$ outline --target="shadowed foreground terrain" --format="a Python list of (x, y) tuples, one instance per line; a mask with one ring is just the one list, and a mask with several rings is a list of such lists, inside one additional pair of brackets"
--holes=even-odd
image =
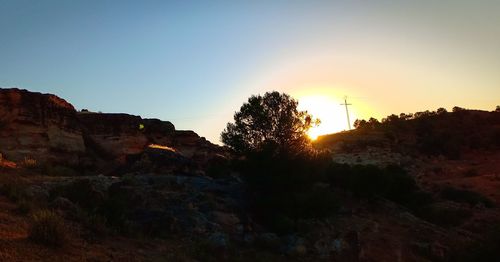
[(500, 113), (457, 109), (452, 112), (426, 112), (410, 116), (392, 116), (379, 123), (374, 121), (358, 124), (357, 130), (320, 137), (313, 145), (322, 151), (310, 157), (284, 157), (275, 159), (264, 154), (239, 159), (228, 149), (213, 144), (191, 131), (179, 131), (169, 122), (124, 114), (95, 113), (84, 110), (77, 112), (71, 104), (56, 96), (15, 89), (0, 89), (0, 213), (0, 261), (308, 261), (495, 261), (499, 254), (500, 182)]

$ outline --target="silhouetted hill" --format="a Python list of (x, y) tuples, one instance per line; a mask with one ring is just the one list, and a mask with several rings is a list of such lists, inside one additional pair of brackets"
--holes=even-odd
[(395, 151), (407, 154), (441, 155), (451, 158), (459, 158), (463, 152), (471, 150), (497, 150), (500, 146), (500, 112), (495, 111), (491, 112), (476, 110), (470, 110), (455, 108), (453, 112), (447, 112), (442, 109), (432, 112), (428, 111), (409, 114), (392, 115), (385, 118), (380, 122), (373, 119), (366, 121), (356, 121), (356, 130), (321, 136), (315, 141), (315, 145), (320, 148), (341, 148), (345, 150), (362, 150), (368, 147), (388, 147)]

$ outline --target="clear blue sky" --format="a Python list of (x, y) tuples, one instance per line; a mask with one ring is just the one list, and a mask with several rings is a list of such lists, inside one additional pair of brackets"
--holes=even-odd
[(106, 1), (0, 0), (0, 86), (25, 88), (30, 90), (56, 94), (68, 100), (79, 109), (108, 112), (123, 112), (172, 121), (178, 129), (191, 129), (217, 143), (219, 134), (241, 104), (252, 94), (273, 90), (288, 92), (299, 97), (317, 93), (338, 98), (345, 94), (352, 96), (359, 117), (382, 116), (392, 113), (406, 112), (458, 105), (491, 110), (500, 102), (500, 1), (416, 1), (158, 1)]

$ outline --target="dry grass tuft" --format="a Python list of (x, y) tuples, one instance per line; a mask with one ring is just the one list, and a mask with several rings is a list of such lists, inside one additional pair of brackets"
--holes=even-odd
[(32, 216), (32, 223), (29, 232), (29, 238), (33, 241), (37, 243), (53, 247), (60, 247), (64, 245), (68, 239), (68, 230), (67, 226), (62, 218), (58, 215), (52, 211), (48, 210), (41, 210), (36, 212)]

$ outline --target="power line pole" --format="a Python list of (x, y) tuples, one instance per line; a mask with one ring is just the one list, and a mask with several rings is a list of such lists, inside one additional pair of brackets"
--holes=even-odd
[(348, 125), (349, 130), (351, 130), (350, 118), (349, 115), (348, 106), (353, 104), (346, 103), (348, 102), (347, 101), (347, 96), (345, 96), (344, 99), (344, 103), (340, 105), (344, 105), (346, 110), (347, 119)]

